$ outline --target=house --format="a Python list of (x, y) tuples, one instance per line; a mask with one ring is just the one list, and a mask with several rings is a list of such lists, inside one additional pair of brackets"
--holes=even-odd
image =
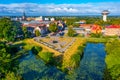
[(35, 34), (35, 30), (39, 30), (42, 36), (43, 35), (48, 33), (48, 29), (49, 25), (50, 22), (46, 21), (24, 21), (26, 22), (22, 22), (22, 25), (26, 27), (28, 28), (26, 29), (30, 28), (29, 29), (33, 28), (32, 31), (29, 31), (33, 33), (31, 34)]
[(109, 36), (116, 36), (114, 35), (120, 36), (120, 25), (109, 25), (111, 26), (107, 26), (105, 29), (105, 31), (104, 35)]
[(82, 24), (86, 24), (86, 21), (85, 20), (81, 20), (78, 22), (74, 22), (77, 23)]
[(92, 25), (91, 29), (91, 33), (97, 34), (102, 32), (102, 28), (98, 25)]
[(80, 24), (80, 28), (89, 29), (92, 27), (92, 24)]

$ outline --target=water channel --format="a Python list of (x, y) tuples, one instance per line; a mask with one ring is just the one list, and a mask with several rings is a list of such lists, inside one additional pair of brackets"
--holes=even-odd
[(22, 75), (22, 77), (26, 80), (102, 80), (103, 78), (105, 66), (105, 55), (104, 44), (100, 43), (87, 43), (85, 50), (84, 48), (84, 53), (83, 57), (80, 62), (80, 66), (76, 69), (75, 70), (73, 73), (74, 74), (68, 75), (66, 74), (57, 69), (55, 66), (46, 66), (44, 62), (44, 61), (41, 60), (43, 59), (38, 58), (34, 55), (33, 55), (31, 51), (29, 51), (29, 55), (24, 56), (18, 61), (20, 61), (18, 73)]

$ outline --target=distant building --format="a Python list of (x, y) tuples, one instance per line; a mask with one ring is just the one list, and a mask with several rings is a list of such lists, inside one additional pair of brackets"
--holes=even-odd
[(81, 20), (78, 22), (74, 22), (77, 23), (82, 24), (86, 24), (86, 21), (85, 20)]
[(80, 27), (86, 29), (91, 29), (92, 25), (93, 24), (80, 24), (79, 28)]
[(55, 18), (50, 18), (50, 21), (55, 21)]
[(45, 17), (44, 19), (45, 21), (49, 21), (49, 18)]
[(32, 32), (31, 30), (32, 34), (35, 34), (35, 30), (39, 30), (42, 36), (43, 35), (48, 33), (48, 29), (50, 21), (22, 21), (21, 23), (23, 24), (21, 25), (31, 29), (32, 28), (33, 28)]
[(26, 21), (26, 15), (24, 11), (23, 13), (22, 20), (25, 21)]
[(43, 21), (43, 17), (41, 15), (40, 17), (36, 17), (35, 20), (38, 21)]

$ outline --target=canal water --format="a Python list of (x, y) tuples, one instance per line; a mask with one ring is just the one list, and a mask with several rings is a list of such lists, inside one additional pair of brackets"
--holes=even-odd
[(104, 72), (106, 66), (105, 61), (105, 56), (106, 54), (104, 48), (104, 44), (100, 43), (87, 43), (87, 45), (84, 51), (84, 54), (82, 60), (80, 61), (80, 65), (78, 69), (76, 71), (78, 75), (77, 79), (80, 80), (103, 80)]
[(100, 43), (87, 43), (85, 50), (84, 48), (84, 53), (83, 57), (80, 62), (80, 66), (77, 68), (75, 70), (72, 74), (68, 75), (64, 73), (59, 70), (54, 66), (46, 66), (44, 62), (45, 61), (43, 61), (39, 58), (38, 58), (34, 55), (33, 55), (31, 51), (29, 51), (29, 55), (27, 55), (21, 58), (20, 61), (18, 73), (22, 75), (25, 80), (102, 80), (103, 78), (105, 66), (105, 55), (104, 44)]

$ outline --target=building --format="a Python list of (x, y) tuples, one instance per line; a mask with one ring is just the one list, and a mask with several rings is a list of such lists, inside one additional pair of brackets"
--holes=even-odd
[(102, 28), (98, 25), (93, 25), (91, 28), (91, 33), (97, 34), (102, 33)]
[(24, 11), (23, 13), (22, 20), (25, 21), (26, 19), (26, 15)]
[(78, 27), (83, 28), (86, 30), (89, 29), (90, 30), (92, 26), (92, 24), (80, 24), (81, 25)]
[(105, 29), (105, 33), (103, 34), (106, 36), (120, 36), (120, 25), (109, 25), (111, 26), (107, 26)]
[(104, 21), (106, 22), (107, 20), (107, 16), (109, 13), (109, 11), (107, 10), (105, 10), (102, 12), (103, 20)]
[(21, 24), (22, 22), (22, 26), (27, 27), (27, 29), (29, 29), (33, 28), (32, 31), (29, 31), (33, 33), (31, 34), (35, 34), (35, 30), (39, 30), (42, 36), (43, 35), (48, 33), (48, 29), (50, 21), (22, 21)]
[(55, 18), (50, 18), (51, 21), (55, 21)]
[(38, 21), (43, 21), (43, 17), (41, 15), (40, 17), (36, 17), (35, 20)]
[(49, 21), (49, 18), (45, 17), (44, 19), (45, 21)]
[(82, 24), (86, 24), (86, 21), (84, 20), (80, 20), (79, 22), (75, 22), (75, 23)]

